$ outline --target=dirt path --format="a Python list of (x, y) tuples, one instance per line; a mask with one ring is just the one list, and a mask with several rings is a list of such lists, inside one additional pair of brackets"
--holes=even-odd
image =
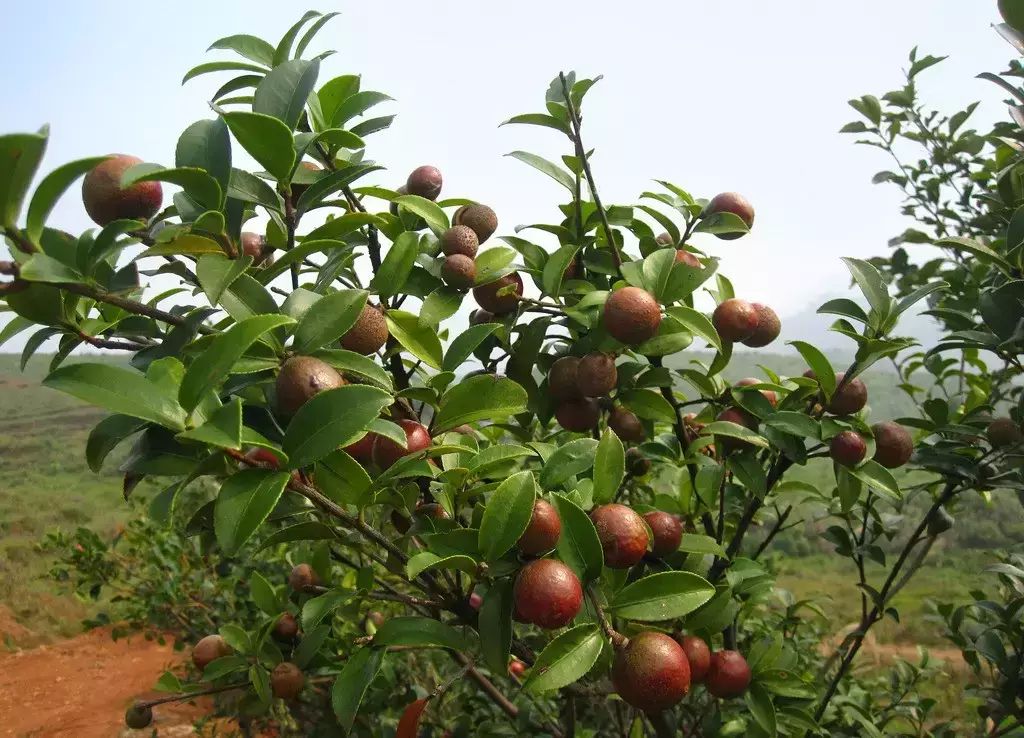
[[(0, 655), (0, 735), (4, 738), (106, 738), (149, 736), (151, 731), (130, 731), (123, 726), (124, 709), (137, 697), (147, 694), (162, 672), (182, 659), (182, 653), (174, 651), (170, 643), (161, 646), (140, 636), (112, 641), (108, 630), (95, 630), (56, 644)], [(191, 721), (203, 711), (203, 706), (167, 707), (157, 710), (153, 726), (161, 738), (192, 736)]]

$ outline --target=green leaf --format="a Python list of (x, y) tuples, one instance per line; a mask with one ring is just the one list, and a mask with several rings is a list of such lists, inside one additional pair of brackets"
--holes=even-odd
[(312, 41), (315, 36), (323, 26), (333, 18), (341, 14), (338, 12), (332, 12), (323, 15), (313, 23), (300, 40), (295, 49), (294, 58), (301, 58), (306, 49)]
[(481, 650), (487, 667), (496, 674), (504, 673), (508, 666), (513, 632), (512, 620), (513, 604), (513, 589), (514, 583), (512, 579), (503, 579), (495, 582), (488, 590), (484, 598), (479, 617), (479, 630), (481, 642)]
[(605, 429), (596, 450), (593, 477), (593, 494), (594, 502), (598, 504), (606, 503), (612, 500), (619, 488), (625, 475), (625, 452), (622, 442), (611, 429)]
[(221, 118), (209, 120), (200, 120), (191, 125), (180, 135), (176, 146), (175, 159), (175, 167), (189, 167), (202, 169), (216, 180), (223, 191), (228, 189), (231, 178), (231, 143), (229, 130)]
[(86, 449), (86, 457), (89, 467), (93, 472), (97, 473), (101, 470), (104, 460), (119, 443), (146, 427), (146, 421), (128, 415), (114, 414), (103, 419), (91, 430), (87, 440)]
[(406, 574), (409, 579), (414, 579), (424, 572), (438, 569), (445, 570), (458, 570), (470, 575), (477, 575), (478, 563), (468, 555), (457, 555), (440, 556), (431, 552), (422, 552), (410, 558), (406, 566)]
[(495, 280), (512, 270), (508, 269), (516, 257), (516, 250), (504, 247), (493, 247), (480, 252), (475, 260), (477, 273), (475, 281), (476, 285), (486, 284)]
[(720, 338), (711, 321), (704, 314), (685, 306), (680, 305), (668, 308), (667, 313), (694, 334), (702, 338), (712, 347), (719, 351), (723, 351), (723, 346)]
[(366, 225), (372, 225), (381, 226), (384, 222), (374, 214), (357, 212), (343, 215), (328, 221), (323, 225), (313, 230), (303, 238), (303, 245), (313, 242), (332, 243), (331, 239), (338, 239), (353, 232)]
[(307, 600), (303, 605), (301, 615), (303, 629), (308, 630), (315, 627), (336, 609), (352, 599), (352, 594), (349, 590), (335, 589)]
[(579, 249), (578, 245), (569, 244), (560, 248), (548, 258), (543, 270), (541, 284), (544, 293), (553, 297), (559, 297), (566, 270), (576, 255)]
[(467, 646), (466, 639), (451, 626), (430, 618), (422, 617), (395, 617), (389, 619), (379, 628), (374, 636), (373, 643), (377, 646), (417, 646), (424, 647), (435, 646), (458, 651), (466, 650)]
[(291, 131), (283, 122), (270, 116), (245, 111), (223, 112), (223, 118), (238, 142), (254, 159), (279, 181), (286, 182), (290, 176), (295, 160)]
[(565, 187), (572, 193), (575, 189), (575, 177), (571, 174), (555, 164), (541, 157), (531, 153), (523, 151), (514, 151), (506, 155), (523, 162), (546, 174)]
[(777, 722), (775, 709), (770, 695), (763, 686), (755, 682), (751, 684), (744, 698), (751, 714), (759, 726), (773, 738), (777, 735)]
[(672, 406), (660, 393), (643, 389), (636, 389), (620, 393), (619, 398), (622, 403), (641, 418), (657, 421), (675, 422), (675, 411)]
[(329, 120), (331, 127), (340, 127), (352, 118), (361, 114), (380, 103), (392, 100), (390, 96), (383, 93), (372, 91), (360, 91), (349, 96), (340, 102)]
[(227, 404), (213, 411), (202, 425), (178, 435), (178, 440), (190, 440), (218, 447), (239, 450), (242, 446), (242, 407), (241, 398), (233, 397)]
[(858, 467), (846, 469), (850, 474), (878, 493), (895, 501), (901, 500), (902, 496), (899, 484), (892, 472), (873, 460), (869, 460)]
[(378, 362), (369, 357), (342, 349), (323, 349), (311, 354), (347, 374), (354, 374), (388, 391), (393, 389), (391, 377)]
[(363, 648), (355, 652), (348, 660), (332, 687), (331, 698), (332, 708), (346, 734), (352, 729), (360, 704), (369, 686), (381, 669), (385, 654), (384, 649)]
[(401, 346), (414, 356), (432, 368), (441, 369), (442, 353), (442, 347), (438, 335), (432, 327), (422, 325), (417, 316), (411, 313), (399, 310), (388, 310), (385, 315), (390, 333)]
[(321, 87), (317, 94), (325, 121), (329, 122), (333, 119), (339, 105), (360, 90), (360, 79), (359, 75), (343, 75), (330, 80)]
[(710, 600), (715, 593), (715, 588), (707, 580), (693, 573), (684, 571), (673, 571), (653, 574), (628, 585), (616, 593), (609, 604), (609, 610), (620, 617), (647, 622), (661, 622), (681, 617), (692, 612)]
[(214, 505), (214, 529), (217, 541), (227, 554), (232, 555), (248, 540), (277, 504), (290, 476), (284, 472), (273, 472), (261, 469), (245, 469), (228, 478), (221, 487)]
[(743, 440), (751, 444), (764, 448), (768, 448), (768, 441), (754, 431), (735, 423), (727, 421), (715, 421), (705, 425), (701, 432), (701, 436), (722, 436), (735, 438)]
[(597, 440), (589, 438), (581, 438), (569, 442), (561, 446), (548, 458), (541, 471), (539, 480), (543, 489), (551, 489), (564, 483), (572, 477), (594, 466), (597, 449), (599, 444)]
[(275, 545), (297, 541), (311, 541), (322, 540), (335, 541), (338, 537), (332, 528), (318, 521), (307, 521), (280, 529), (265, 538), (259, 546), (259, 550), (267, 549)]
[(322, 14), (316, 11), (307, 11), (284, 35), (275, 49), (273, 59), (273, 65), (276, 66), (283, 64), (289, 59), (294, 41), (302, 27), (311, 20), (321, 17)]
[(45, 151), (49, 133), (48, 127), (44, 126), (38, 133), (20, 134), (11, 134), (0, 136), (0, 226), (15, 227), (21, 211), (22, 203)]
[(792, 341), (788, 343), (796, 348), (814, 373), (827, 399), (834, 394), (836, 387), (835, 371), (827, 357), (816, 347), (804, 341)]
[(940, 239), (935, 245), (942, 248), (947, 248), (968, 253), (977, 258), (984, 263), (992, 263), (1008, 274), (1013, 274), (1015, 270), (1012, 264), (989, 247), (975, 240), (958, 237)]
[(253, 604), (254, 604), (264, 613), (272, 616), (280, 614), (282, 610), (280, 601), (272, 585), (257, 571), (253, 571), (249, 577), (249, 589)]
[(442, 287), (433, 291), (424, 298), (420, 311), (420, 321), (425, 325), (436, 327), (443, 321), (449, 318), (457, 313), (462, 304), (464, 293), (449, 287)]
[(228, 197), (245, 202), (262, 205), (272, 211), (282, 212), (283, 208), (282, 201), (273, 188), (266, 181), (247, 172), (232, 168), (227, 193)]
[(502, 326), (497, 323), (485, 323), (470, 327), (454, 339), (445, 353), (441, 370), (451, 372), (456, 371), (478, 346), (498, 329)]
[(562, 524), (562, 532), (558, 542), (558, 557), (572, 569), (584, 583), (599, 578), (604, 564), (602, 546), (596, 529), (591, 519), (584, 510), (564, 496), (554, 492), (550, 498), (558, 511)]
[(290, 130), (294, 131), (304, 110), (307, 101), (314, 88), (319, 71), (319, 60), (308, 61), (296, 59), (282, 63), (269, 72), (255, 89), (252, 112), (273, 117), (285, 123)]
[(698, 232), (720, 235), (749, 233), (750, 229), (744, 220), (734, 213), (722, 211), (711, 214), (703, 218), (694, 230)]
[(725, 558), (726, 554), (725, 550), (715, 539), (710, 536), (684, 533), (681, 538), (679, 550), (687, 553), (710, 554)]
[(58, 200), (72, 183), (110, 157), (98, 156), (79, 160), (63, 165), (46, 176), (36, 189), (28, 209), (26, 231), (30, 240), (37, 242), (42, 234), (47, 218)]
[(209, 254), (200, 256), (197, 262), (196, 275), (203, 290), (211, 305), (217, 306), (224, 292), (252, 263), (252, 257), (246, 256), (236, 259), (229, 259), (222, 254)]
[(383, 298), (388, 298), (401, 292), (412, 270), (419, 252), (419, 236), (415, 232), (405, 231), (400, 234), (388, 251), (380, 267), (371, 282), (370, 287), (374, 290)]
[(816, 420), (803, 413), (792, 411), (778, 411), (764, 421), (765, 425), (796, 436), (801, 437), (821, 440), (821, 430), (820, 423)]
[(64, 263), (45, 254), (37, 253), (30, 257), (20, 268), (20, 277), (24, 280), (30, 282), (38, 282), (60, 284), (83, 282), (84, 276)]
[(196, 408), (210, 390), (217, 388), (229, 374), (234, 365), (254, 342), (265, 333), (278, 327), (292, 323), (292, 319), (283, 315), (259, 315), (240, 321), (223, 333), (214, 337), (202, 352), (190, 364), (181, 385), (178, 398), (183, 408), (190, 413)]
[(440, 405), (433, 426), (435, 435), (464, 424), (468, 424), (482, 420), (494, 421), (523, 411), (527, 408), (528, 397), (525, 389), (510, 379), (489, 375), (477, 375), (463, 380), (446, 391), (440, 401)]
[(523, 114), (510, 118), (499, 125), (518, 124), (533, 125), (547, 127), (557, 130), (567, 135), (571, 133), (570, 125), (565, 121), (550, 115), (542, 114)]
[(503, 444), (486, 447), (471, 457), (465, 465), (467, 470), (475, 475), (482, 475), (484, 471), (493, 466), (501, 466), (513, 459), (528, 456), (532, 456), (536, 453), (528, 447), (502, 443)]
[(870, 263), (859, 259), (851, 258), (842, 258), (845, 264), (875, 313), (878, 317), (879, 325), (887, 319), (893, 308), (893, 302), (889, 295), (887, 286), (881, 273)]
[(182, 84), (186, 83), (190, 80), (201, 75), (223, 71), (243, 71), (261, 73), (265, 73), (267, 70), (260, 66), (243, 62), (227, 61), (215, 61), (197, 65), (188, 71), (184, 76), (182, 80)]
[(442, 209), (435, 202), (416, 195), (401, 195), (393, 201), (400, 206), (423, 219), (434, 232), (439, 233), (450, 228), (450, 223), (448, 217)]
[(296, 352), (305, 354), (328, 344), (338, 339), (356, 323), (366, 303), (367, 293), (363, 290), (342, 290), (325, 296), (312, 305), (301, 319), (295, 329), (293, 347)]
[(598, 660), (605, 645), (603, 634), (596, 624), (583, 624), (575, 627), (559, 635), (547, 645), (537, 658), (524, 684), (524, 689), (534, 693), (556, 690), (571, 684), (586, 675)]
[[(316, 462), (315, 475), (322, 492), (330, 499), (341, 505), (353, 505), (361, 509), (371, 500), (370, 490), (372, 481), (364, 467), (341, 449)], [(402, 439), (404, 442), (405, 436), (402, 431)]]
[(290, 422), (283, 439), (283, 449), (290, 459), (290, 468), (295, 469), (308, 465), (328, 455), (337, 448), (353, 442), (393, 399), (390, 394), (374, 387), (359, 385), (348, 385), (320, 393), (305, 403)]
[(274, 47), (263, 39), (248, 34), (238, 34), (219, 39), (209, 46), (207, 50), (222, 49), (232, 50), (244, 57), (252, 61), (269, 67), (273, 65)]
[(107, 364), (82, 363), (64, 366), (51, 373), (41, 382), (44, 386), (56, 389), (112, 412), (148, 420), (175, 430), (185, 430), (186, 412), (171, 393), (135, 371)]
[(491, 495), (488, 499), (480, 525), (479, 534), (479, 548), (486, 561), (494, 561), (502, 556), (513, 547), (525, 531), (530, 521), (536, 497), (537, 485), (533, 473), (529, 471), (522, 471), (504, 480)]
[(158, 181), (171, 183), (180, 186), (188, 196), (205, 209), (210, 210), (219, 210), (221, 206), (222, 190), (216, 179), (201, 169), (192, 167), (164, 168), (156, 164), (142, 163), (131, 167), (121, 176), (121, 186), (125, 188), (140, 182)]

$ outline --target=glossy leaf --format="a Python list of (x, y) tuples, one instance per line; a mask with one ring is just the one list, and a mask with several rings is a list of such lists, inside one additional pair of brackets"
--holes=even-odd
[(382, 298), (388, 298), (401, 292), (415, 263), (419, 250), (419, 236), (413, 232), (405, 231), (397, 238), (388, 251), (380, 267), (371, 282), (371, 289), (375, 290)]
[(254, 94), (253, 112), (277, 118), (294, 131), (303, 112), (308, 98), (315, 85), (319, 71), (319, 61), (291, 60), (276, 66), (264, 78), (257, 87)]
[(522, 471), (503, 481), (489, 497), (480, 525), (479, 536), (479, 549), (486, 560), (493, 561), (499, 558), (512, 548), (526, 529), (530, 521), (537, 492), (537, 485), (533, 473), (529, 471)]
[(448, 217), (442, 209), (435, 202), (416, 195), (401, 195), (393, 201), (397, 204), (420, 217), (436, 232), (442, 232), (451, 226)]
[(26, 231), (30, 240), (37, 242), (42, 234), (46, 220), (53, 208), (69, 186), (100, 163), (106, 160), (108, 156), (100, 156), (73, 161), (58, 168), (46, 176), (37, 187), (30, 203), (27, 216)]
[(401, 346), (414, 356), (432, 368), (441, 369), (442, 349), (439, 337), (433, 328), (421, 324), (417, 315), (399, 310), (388, 310), (385, 315), (390, 333)]
[(376, 677), (382, 666), (385, 654), (383, 649), (363, 648), (354, 652), (347, 661), (342, 671), (336, 679), (331, 692), (331, 703), (336, 716), (343, 729), (347, 732), (351, 730), (363, 698), (370, 684)]
[(0, 136), (0, 226), (13, 227), (17, 224), (23, 201), (46, 148), (49, 132), (48, 127), (43, 127), (38, 133), (10, 134)]
[(460, 651), (466, 650), (467, 645), (466, 640), (459, 632), (449, 625), (430, 618), (409, 616), (390, 618), (378, 629), (373, 640), (375, 646), (417, 646), (426, 647), (433, 646)]
[(623, 618), (648, 622), (660, 622), (682, 617), (697, 609), (713, 597), (716, 589), (707, 580), (693, 573), (684, 571), (670, 571), (650, 575), (628, 585), (616, 593), (609, 604), (610, 611)]
[(53, 372), (42, 381), (43, 385), (66, 393), (112, 412), (148, 420), (175, 430), (184, 430), (186, 413), (172, 394), (135, 371), (107, 364), (81, 363), (64, 366)]
[(574, 176), (557, 165), (541, 157), (531, 153), (523, 151), (514, 151), (506, 155), (524, 162), (547, 175), (566, 188), (572, 193), (575, 188), (575, 180)]
[(265, 520), (280, 498), (289, 477), (288, 473), (267, 471), (262, 469), (245, 469), (228, 478), (221, 487), (214, 506), (214, 529), (218, 543), (229, 555), (237, 551)]
[(275, 118), (257, 113), (241, 111), (224, 112), (222, 116), (239, 144), (261, 165), (279, 181), (288, 181), (295, 159), (291, 133), (287, 125)]
[(320, 393), (305, 403), (298, 411), (288, 426), (283, 441), (283, 449), (290, 459), (290, 468), (298, 468), (314, 462), (326, 456), (339, 447), (353, 442), (393, 399), (390, 394), (374, 387), (359, 385), (349, 385)]
[(483, 420), (495, 422), (499, 419), (524, 411), (527, 407), (528, 397), (526, 391), (517, 383), (507, 378), (488, 375), (478, 375), (464, 379), (443, 394), (433, 426), (434, 434), (443, 432), (464, 424), (469, 424)]
[(597, 449), (599, 444), (597, 440), (589, 438), (581, 438), (569, 442), (559, 447), (547, 461), (541, 471), (539, 479), (541, 486), (545, 489), (551, 489), (564, 483), (572, 477), (594, 466)]
[(480, 610), (479, 621), (479, 629), (482, 653), (486, 664), (491, 671), (497, 674), (503, 673), (507, 667), (509, 660), (513, 630), (512, 620), (513, 604), (513, 579), (503, 579), (495, 582), (487, 592)]
[(325, 296), (313, 304), (301, 319), (296, 327), (294, 335), (294, 351), (305, 354), (333, 342), (338, 339), (353, 326), (359, 317), (366, 303), (367, 293), (362, 290), (342, 290)]
[(596, 663), (604, 647), (604, 637), (599, 627), (595, 624), (583, 624), (562, 633), (549, 643), (538, 656), (524, 684), (524, 689), (536, 693), (560, 689), (582, 678)]
[(554, 492), (550, 499), (557, 509), (563, 526), (557, 549), (559, 558), (574, 570), (583, 583), (600, 577), (604, 562), (602, 546), (594, 524), (585, 511), (566, 497)]
[(612, 429), (605, 429), (596, 450), (593, 478), (593, 496), (595, 503), (606, 503), (612, 500), (619, 488), (625, 475), (625, 452), (622, 442)]

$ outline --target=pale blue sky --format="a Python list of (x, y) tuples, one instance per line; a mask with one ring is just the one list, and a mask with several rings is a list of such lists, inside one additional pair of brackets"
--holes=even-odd
[[(739, 295), (774, 305), (784, 317), (805, 314), (847, 282), (839, 256), (870, 256), (886, 250), (886, 239), (903, 229), (895, 191), (871, 185), (870, 176), (888, 165), (878, 151), (857, 146), (837, 129), (855, 116), (846, 99), (897, 87), (911, 47), (952, 57), (923, 78), (922, 92), (944, 110), (983, 98), (976, 125), (1002, 115), (999, 91), (973, 77), (981, 71), (1000, 71), (1012, 52), (990, 28), (998, 19), (994, 0), (865, 0), (856, 3), (819, 0), (633, 1), (485, 3), (456, 0), (347, 3), (324, 1), (315, 9), (340, 11), (312, 47), (338, 49), (321, 70), (321, 82), (339, 74), (362, 73), (363, 88), (384, 91), (395, 98), (388, 111), (400, 114), (391, 130), (371, 137), (369, 156), (390, 168), (377, 181), (395, 186), (417, 164), (434, 163), (444, 171), (446, 196), (469, 196), (494, 206), (505, 234), (516, 224), (554, 220), (562, 192), (556, 183), (502, 154), (521, 148), (556, 159), (566, 144), (552, 131), (497, 124), (514, 114), (541, 110), (547, 82), (562, 68), (605, 77), (587, 100), (585, 134), (603, 197), (608, 202), (634, 203), (655, 177), (672, 181), (701, 197), (732, 189), (746, 194), (758, 212), (753, 236), (729, 243), (706, 237), (696, 243), (723, 259), (722, 270), (733, 279)], [(5, 72), (0, 131), (31, 130), (48, 121), (53, 130), (44, 170), (74, 158), (116, 151), (170, 164), (178, 134), (192, 121), (212, 115), (205, 101), (227, 75), (201, 77), (181, 87), (180, 78), (192, 65), (227, 55), (204, 50), (219, 36), (245, 32), (276, 40), (307, 7), (263, 0), (178, 0), (173, 3), (20, 1), (8, 3), (0, 63)], [(54, 215), (54, 224), (75, 231), (91, 226), (75, 193), (70, 193)]]

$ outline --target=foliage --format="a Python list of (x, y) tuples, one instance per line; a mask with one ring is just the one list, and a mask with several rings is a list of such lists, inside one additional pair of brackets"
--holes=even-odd
[[(20, 219), (49, 131), (0, 137), (0, 225), (13, 250), (3, 297), (15, 316), (3, 336), (32, 328), (27, 357), (51, 335), (61, 339), (45, 384), (110, 412), (87, 439), (86, 458), (96, 471), (119, 443), (132, 442), (121, 485), (126, 498), (146, 478), (162, 479), (148, 510), (157, 522), (183, 521), (183, 536), (160, 539), (188, 561), (207, 552), (244, 561), (237, 578), (201, 590), (219, 602), (217, 630), (232, 652), (211, 662), (194, 681), (161, 680), (174, 699), (230, 691), (227, 709), (241, 717), (304, 721), (330, 704), (334, 721), (312, 720), (324, 734), (380, 735), (382, 724), (413, 735), (423, 720), (468, 735), (797, 735), (840, 735), (900, 721), (923, 728), (930, 708), (911, 693), (929, 664), (899, 667), (891, 682), (914, 702), (883, 703), (849, 674), (869, 629), (896, 613), (892, 602), (948, 527), (936, 524), (946, 506), (966, 490), (1022, 484), (1013, 454), (980, 439), (990, 400), (975, 401), (950, 425), (950, 414), (906, 420), (918, 433), (913, 475), (895, 474), (873, 458), (879, 446), (858, 398), (865, 370), (914, 346), (897, 332), (900, 315), (948, 287), (938, 278), (893, 295), (882, 271), (862, 259), (844, 259), (863, 300), (830, 300), (821, 310), (841, 316), (833, 328), (855, 344), (855, 356), (841, 376), (815, 345), (793, 342), (814, 375), (781, 375), (768, 367), (753, 385), (732, 385), (722, 377), (734, 354), (728, 336), (762, 330), (764, 312), (741, 302), (701, 238), (737, 239), (750, 231), (754, 212), (735, 194), (704, 200), (665, 180), (634, 204), (602, 204), (582, 130), (582, 105), (597, 80), (561, 73), (546, 91), (543, 112), (514, 116), (508, 123), (546, 127), (567, 147), (557, 161), (519, 150), (510, 154), (564, 186), (559, 222), (525, 225), (475, 256), (473, 294), (484, 310), (457, 337), (448, 331), (468, 292), (445, 273), (440, 238), (463, 220), (486, 243), (493, 213), (462, 197), (434, 202), (410, 179), (405, 192), (364, 184), (380, 167), (365, 158), (366, 139), (391, 121), (363, 115), (389, 98), (348, 74), (318, 84), (329, 53), (303, 59), (315, 34), (332, 16), (309, 12), (274, 45), (247, 35), (214, 42), (247, 60), (202, 64), (184, 77), (241, 71), (212, 96), (216, 118), (195, 123), (180, 136), (173, 167), (139, 163), (121, 174), (121, 189), (158, 181), (178, 188), (171, 208), (112, 221), (76, 237), (45, 225), (56, 198), (104, 158), (66, 164), (41, 180)], [(663, 713), (644, 715), (611, 695), (608, 672), (629, 638), (649, 629), (697, 634), (715, 647), (743, 653), (754, 677), (740, 700), (718, 699), (701, 687)], [(821, 664), (813, 605), (779, 592), (761, 556), (784, 527), (812, 515), (829, 522), (822, 536), (857, 572), (861, 621), (833, 657)], [(569, 587), (544, 600), (568, 627), (556, 634), (515, 620), (527, 558), (516, 549), (539, 497), (553, 503), (562, 521), (555, 568)], [(657, 508), (687, 520), (687, 535), (663, 558), (623, 541), (637, 556), (622, 569), (620, 545), (586, 513), (613, 500), (643, 513)], [(599, 400), (554, 397), (546, 375), (557, 358), (596, 353), (618, 357), (611, 391)], [(848, 431), (864, 438), (866, 458), (849, 467), (834, 463), (827, 485), (809, 485), (792, 472), (826, 455), (832, 438)], [(380, 307), (388, 341), (365, 355), (337, 347)], [(130, 353), (130, 365), (64, 362), (81, 344)], [(284, 701), (275, 676), (286, 660), (306, 674), (302, 698)], [(88, 539), (83, 570), (107, 582), (112, 560)], [(256, 214), (267, 219), (264, 245), (254, 254), (244, 250), (243, 225)], [(356, 625), (381, 600), (395, 609), (367, 634)], [(301, 639), (273, 637), (285, 611), (298, 615)], [(696, 344), (714, 352), (680, 367), (666, 360)], [(161, 274), (178, 286), (146, 299), (147, 280)], [(697, 308), (702, 289), (720, 305), (710, 317)], [(510, 657), (531, 666), (522, 683), (508, 669)], [(756, 547), (746, 537), (756, 522), (770, 530)], [(411, 706), (405, 729), (398, 728), (397, 701)], [(179, 612), (186, 585), (162, 613)], [(256, 162), (256, 172), (239, 167), (243, 152)], [(301, 365), (316, 370), (289, 381)], [(953, 335), (955, 347), (977, 337)]]

